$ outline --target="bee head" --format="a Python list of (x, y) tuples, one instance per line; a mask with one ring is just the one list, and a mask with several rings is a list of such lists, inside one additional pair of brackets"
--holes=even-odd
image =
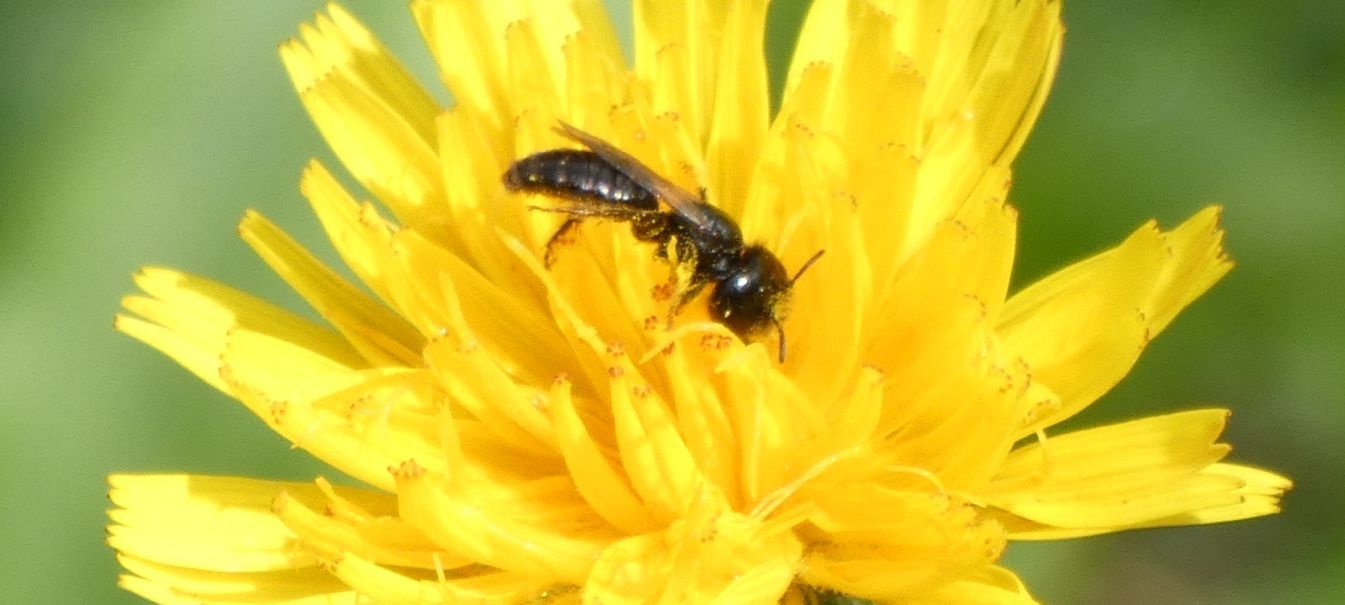
[(794, 282), (823, 252), (818, 252), (791, 278), (777, 257), (760, 245), (752, 245), (743, 249), (739, 260), (725, 278), (717, 282), (709, 302), (711, 315), (740, 337), (746, 339), (763, 332), (772, 327), (779, 333), (779, 357), (782, 362), (785, 355), (785, 340), (781, 323), (787, 311), (790, 291)]
[(790, 281), (789, 276), (781, 262), (771, 253), (759, 244), (745, 247), (739, 259), (725, 278), (718, 281), (711, 295), (709, 304), (712, 316), (740, 337), (747, 338), (762, 332), (778, 322), (787, 303)]

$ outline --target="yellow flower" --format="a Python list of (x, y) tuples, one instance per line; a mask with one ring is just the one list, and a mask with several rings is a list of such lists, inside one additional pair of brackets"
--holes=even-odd
[[(206, 279), (158, 267), (142, 270), (116, 327), (167, 354), (253, 411), (281, 435), (367, 487), (177, 475), (112, 477), (110, 541), (126, 570), (123, 587), (163, 603), (437, 603), (796, 603), (831, 594), (902, 603), (1032, 603), (1013, 573), (995, 564), (1007, 541), (1067, 538), (1145, 527), (1213, 523), (1274, 513), (1287, 479), (1222, 460), (1230, 448), (1217, 442), (1228, 412), (1207, 408), (1062, 434), (1052, 428), (1098, 399), (1124, 376), (1146, 343), (1229, 269), (1214, 207), (1165, 232), (1148, 223), (1118, 246), (1008, 296), (1017, 214), (1006, 204), (1011, 164), (1043, 104), (1057, 62), (1061, 32), (1057, 1), (817, 2), (804, 25), (778, 116), (769, 114), (762, 42), (766, 2), (635, 1), (634, 69), (628, 70), (598, 0), (484, 2), (416, 0), (412, 9), (456, 103), (442, 109), (354, 18), (333, 6), (280, 51), (305, 107), (351, 176), (382, 206), (359, 201), (317, 160), (303, 173), (301, 188), (359, 286), (323, 264), (259, 213), (247, 212), (239, 233), (326, 321), (317, 323)], [(689, 191), (699, 188), (794, 271), (818, 249), (827, 253), (794, 288), (787, 358), (777, 362), (773, 340), (743, 343), (694, 303), (666, 327), (668, 264), (621, 224), (586, 222), (548, 270), (539, 260), (558, 215), (530, 210), (547, 199), (506, 193), (499, 179), (512, 162), (534, 152), (573, 145), (552, 130), (562, 119), (609, 140)]]

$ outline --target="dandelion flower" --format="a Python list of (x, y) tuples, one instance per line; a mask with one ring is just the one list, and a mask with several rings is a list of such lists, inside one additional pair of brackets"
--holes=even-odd
[[(1073, 432), (1053, 428), (1107, 393), (1176, 314), (1229, 270), (1214, 207), (1167, 231), (1147, 223), (1119, 245), (1011, 295), (1007, 290), (1015, 247), (1016, 211), (1006, 203), (1011, 166), (1048, 93), (1060, 48), (1059, 3), (1045, 0), (927, 3), (817, 2), (806, 18), (778, 114), (771, 116), (762, 44), (766, 2), (635, 2), (634, 67), (628, 69), (599, 1), (497, 2), (415, 0), (411, 7), (455, 103), (442, 108), (354, 17), (333, 5), (280, 50), (301, 100), (348, 173), (373, 200), (363, 201), (327, 166), (313, 160), (299, 185), (357, 284), (323, 263), (257, 211), (245, 213), (240, 236), (322, 316), (315, 322), (208, 279), (162, 268), (143, 269), (116, 325), (245, 405), (282, 436), (364, 486), (179, 475), (112, 476), (110, 541), (124, 567), (123, 587), (161, 603), (799, 603), (826, 595), (902, 603), (1031, 603), (1027, 589), (998, 561), (1007, 541), (1070, 538), (1146, 527), (1214, 523), (1272, 514), (1289, 482), (1276, 474), (1225, 462), (1224, 409), (1199, 409)], [(743, 342), (693, 302), (668, 325), (666, 286), (677, 273), (624, 225), (587, 220), (549, 269), (540, 258), (560, 219), (533, 209), (542, 199), (506, 192), (500, 178), (513, 161), (537, 151), (574, 146), (553, 130), (562, 121), (598, 134), (688, 191), (698, 190), (792, 269), (821, 249), (827, 254), (794, 288), (783, 363), (772, 340)]]

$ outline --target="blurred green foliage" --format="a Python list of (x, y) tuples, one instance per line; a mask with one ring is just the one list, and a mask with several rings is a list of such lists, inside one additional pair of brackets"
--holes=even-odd
[[(1019, 287), (1061, 265), (1113, 245), (1150, 216), (1170, 227), (1210, 202), (1224, 204), (1228, 246), (1239, 267), (1155, 342), (1126, 381), (1074, 423), (1084, 425), (1207, 404), (1229, 405), (1235, 413), (1226, 438), (1237, 446), (1234, 458), (1286, 472), (1298, 482), (1281, 516), (1231, 525), (1140, 532), (1060, 543), (1014, 544), (1007, 560), (1050, 603), (1336, 603), (1345, 592), (1345, 455), (1345, 312), (1345, 4), (1337, 2), (1209, 3), (1192, 0), (1130, 4), (1079, 1), (1066, 4), (1067, 41), (1056, 89), (1017, 167), (1012, 197), (1021, 210)], [(62, 4), (10, 1), (0, 7), (0, 197), (0, 332), (6, 341), (0, 352), (0, 535), (7, 550), (0, 572), (7, 602), (135, 602), (114, 587), (117, 565), (103, 543), (105, 475), (118, 471), (179, 471), (292, 478), (330, 472), (276, 438), (240, 406), (204, 386), (155, 352), (111, 331), (111, 318), (138, 265), (160, 263), (202, 273), (301, 310), (301, 303), (234, 237), (233, 225), (247, 206), (257, 207), (319, 250), (325, 243), (297, 190), (298, 172), (310, 156), (330, 157), (294, 97), (274, 49), (320, 6), (315, 2), (137, 2)], [(434, 71), (401, 4), (364, 0), (347, 4), (429, 83)], [(802, 5), (782, 0), (772, 9), (772, 53), (778, 67)]]

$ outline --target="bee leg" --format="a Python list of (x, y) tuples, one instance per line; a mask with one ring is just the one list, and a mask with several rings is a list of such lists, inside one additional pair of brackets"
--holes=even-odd
[[(707, 284), (708, 280), (693, 278), (692, 282), (688, 284), (687, 288), (679, 293), (675, 301), (670, 308), (666, 322), (668, 329), (671, 329), (675, 318), (686, 304), (697, 297)], [(674, 274), (673, 280), (677, 279)]]
[(667, 237), (668, 229), (668, 216), (661, 212), (642, 212), (632, 213), (629, 219), (632, 233), (637, 240), (645, 242), (661, 242)]
[(543, 258), (544, 266), (549, 269), (554, 265), (556, 258), (556, 248), (558, 244), (573, 242), (573, 231), (576, 229), (582, 220), (578, 218), (571, 218), (566, 220), (548, 240), (546, 244)]

